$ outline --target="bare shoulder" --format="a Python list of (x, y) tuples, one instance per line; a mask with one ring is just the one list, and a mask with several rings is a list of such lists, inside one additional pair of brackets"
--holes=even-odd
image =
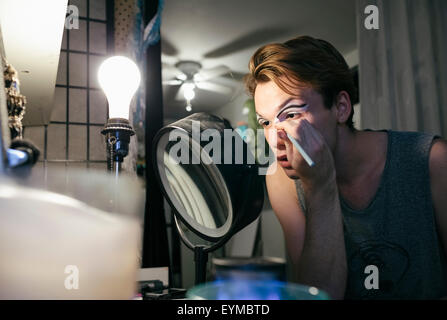
[(433, 143), (430, 153), (429, 160), (430, 182), (433, 203), (438, 231), (442, 240), (447, 254), (447, 199), (445, 196), (445, 191), (447, 188), (447, 141), (443, 139), (436, 139)]
[[(443, 139), (436, 139), (433, 143), (430, 151), (429, 160), (429, 168), (430, 182), (432, 194), (435, 202), (435, 207), (438, 206), (440, 201), (445, 202), (447, 207), (447, 202), (444, 197), (445, 191), (447, 187), (447, 141)], [(447, 210), (445, 207), (442, 211)]]
[(447, 140), (443, 139), (436, 139), (433, 143), (430, 153), (429, 160), (430, 174), (434, 176), (447, 170)]

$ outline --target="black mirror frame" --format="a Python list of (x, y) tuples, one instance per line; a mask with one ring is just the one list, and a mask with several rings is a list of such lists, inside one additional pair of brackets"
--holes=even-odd
[[(232, 219), (231, 224), (227, 232), (223, 235), (219, 237), (213, 237), (202, 233), (192, 226), (178, 211), (165, 188), (160, 174), (158, 149), (158, 145), (161, 139), (172, 130), (178, 129), (183, 130), (192, 140), (191, 129), (191, 124), (193, 120), (208, 122), (211, 124), (209, 127), (201, 125), (200, 131), (210, 128), (214, 128), (223, 131), (223, 129), (233, 129), (227, 120), (207, 113), (196, 113), (164, 127), (158, 131), (153, 141), (152, 160), (157, 179), (163, 194), (172, 209), (175, 219), (176, 226), (182, 240), (186, 246), (195, 252), (196, 270), (196, 284), (200, 283), (205, 281), (205, 268), (207, 260), (207, 253), (217, 249), (223, 245), (236, 233), (258, 218), (262, 210), (264, 198), (264, 185), (265, 181), (264, 176), (259, 175), (258, 164), (233, 164), (213, 164), (217, 168), (224, 179), (230, 198), (232, 213)], [(207, 247), (201, 245), (197, 246), (191, 243), (186, 237), (182, 231), (178, 223), (177, 218), (190, 230), (202, 239), (212, 242), (213, 244)], [(244, 147), (244, 160), (248, 151), (246, 143), (239, 137), (243, 141)]]

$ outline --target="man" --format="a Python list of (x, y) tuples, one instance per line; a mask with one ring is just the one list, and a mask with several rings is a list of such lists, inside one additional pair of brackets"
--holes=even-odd
[[(288, 253), (296, 271), (296, 281), (325, 289), (334, 299), (433, 299), (447, 295), (446, 265), (447, 229), (447, 142), (434, 136), (418, 133), (387, 131), (357, 131), (352, 124), (353, 108), (351, 102), (356, 94), (349, 68), (340, 53), (329, 42), (309, 37), (299, 37), (281, 44), (271, 44), (258, 49), (251, 59), (246, 84), (249, 92), (254, 98), (259, 123), (264, 127), (267, 139), (277, 158), (278, 168), (266, 176), (269, 199), (283, 229)], [(310, 166), (286, 134), (297, 140), (316, 165)]]

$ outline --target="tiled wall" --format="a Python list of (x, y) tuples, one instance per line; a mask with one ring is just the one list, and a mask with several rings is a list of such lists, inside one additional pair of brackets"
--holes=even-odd
[[(69, 174), (70, 168), (78, 168), (106, 170), (106, 154), (104, 137), (100, 132), (108, 118), (107, 102), (104, 94), (99, 88), (97, 77), (97, 70), (105, 55), (108, 54), (106, 4), (112, 5), (113, 1), (99, 0), (71, 0), (70, 4), (77, 6), (80, 14), (79, 29), (64, 30), (55, 91), (54, 103), (50, 123), (45, 126), (29, 126), (24, 129), (24, 138), (34, 142), (42, 152), (39, 163), (34, 166), (32, 175), (35, 180), (42, 180), (45, 186), (56, 169)], [(170, 209), (165, 211), (167, 222), (169, 242), (172, 246)], [(174, 273), (173, 282), (174, 286), (181, 286), (179, 278), (180, 270), (178, 265), (172, 269)], [(191, 284), (193, 280), (193, 262), (191, 258), (188, 262), (191, 275)], [(170, 208), (166, 202), (165, 208)], [(170, 252), (172, 261), (172, 249)], [(174, 239), (179, 242), (178, 237)]]
[(42, 152), (38, 166), (47, 169), (51, 167), (73, 167), (106, 169), (106, 155), (104, 138), (100, 132), (107, 119), (107, 102), (104, 94), (99, 88), (97, 77), (97, 69), (107, 53), (107, 33), (106, 0), (70, 0), (69, 4), (77, 6), (79, 10), (79, 29), (65, 29), (59, 63), (54, 102), (50, 123), (45, 126), (27, 126), (24, 131), (24, 137), (34, 142)]

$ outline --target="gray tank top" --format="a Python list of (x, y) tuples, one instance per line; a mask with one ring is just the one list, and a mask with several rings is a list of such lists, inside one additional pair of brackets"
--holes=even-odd
[[(345, 299), (436, 299), (447, 295), (446, 276), (447, 272), (445, 252), (437, 232), (431, 195), (428, 162), (430, 149), (435, 136), (421, 133), (388, 131), (388, 147), (386, 163), (376, 195), (365, 210), (355, 211), (340, 197), (340, 202), (344, 223), (344, 234), (348, 268), (348, 278)], [(379, 278), (379, 289), (366, 289), (365, 280), (371, 273), (364, 273), (367, 265), (374, 265), (378, 268)], [(304, 212), (306, 212), (303, 189), (299, 180), (295, 180), (298, 197)]]

